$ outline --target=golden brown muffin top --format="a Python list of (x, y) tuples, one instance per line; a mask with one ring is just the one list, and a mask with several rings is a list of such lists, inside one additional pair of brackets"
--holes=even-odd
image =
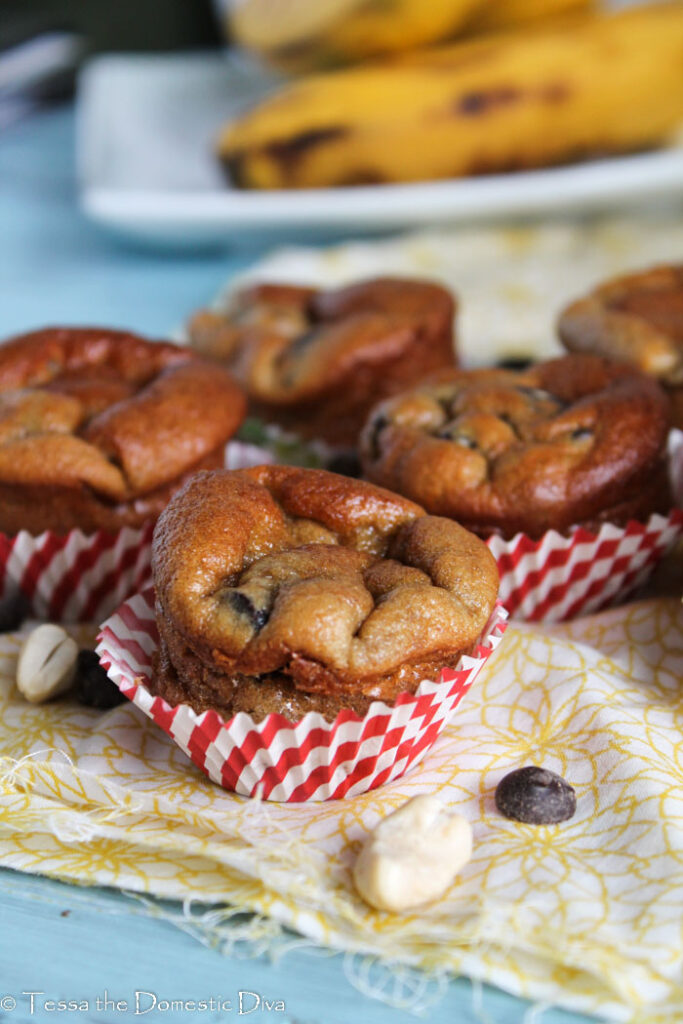
[(189, 323), (190, 342), (201, 353), (226, 362), (256, 402), (298, 403), (324, 392), (347, 376), (350, 367), (360, 373), (397, 358), (419, 338), (426, 342), (445, 331), (451, 336), (455, 305), (452, 297), (444, 288), (429, 282), (395, 278), (377, 278), (339, 289), (324, 290), (277, 284), (259, 284), (239, 291), (225, 312), (201, 311)]
[(558, 330), (565, 347), (572, 351), (594, 353), (633, 364), (646, 373), (656, 377), (668, 385), (683, 386), (683, 264), (667, 266), (663, 265), (646, 271), (620, 276), (602, 284), (588, 295), (570, 304), (559, 317)]
[(452, 521), (426, 516), (420, 506), (372, 485), (322, 471), (279, 466), (264, 466), (242, 471), (197, 474), (171, 501), (155, 527), (153, 565), (159, 614), (179, 632), (196, 655), (230, 673), (252, 676), (280, 672), (302, 690), (343, 693), (395, 672), (405, 665), (469, 649), (482, 631), (494, 605), (498, 587), (496, 563), (482, 542)]
[(125, 332), (96, 328), (49, 328), (13, 338), (0, 347), (0, 483), (14, 485), (48, 485), (73, 488), (87, 487), (106, 500), (120, 502), (148, 493), (184, 474), (230, 437), (243, 419), (247, 401), (229, 373), (172, 344), (152, 342)]
[(649, 503), (654, 497), (641, 486), (661, 469), (668, 427), (668, 400), (655, 382), (626, 367), (594, 356), (574, 355), (538, 364), (520, 372), (505, 370), (442, 371), (415, 389), (377, 405), (361, 434), (361, 457), (365, 474), (373, 481), (413, 498), (434, 514), (452, 516), (481, 534), (499, 532), (508, 537), (520, 530), (537, 537), (550, 527), (559, 530), (600, 517), (602, 513), (640, 495)]

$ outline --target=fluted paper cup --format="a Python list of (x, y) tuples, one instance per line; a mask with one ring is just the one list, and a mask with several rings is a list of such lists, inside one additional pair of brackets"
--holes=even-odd
[[(115, 610), (126, 597), (151, 584), (151, 544), (154, 525), (152, 521), (139, 528), (126, 527), (112, 533), (101, 531), (90, 533), (74, 530), (61, 534), (49, 531), (34, 536), (26, 531), (10, 536), (0, 532), (0, 616), (6, 629), (28, 616), (57, 622), (100, 621)], [(238, 469), (273, 461), (272, 453), (252, 445), (231, 441), (226, 447), (225, 464), (228, 469)]]
[(213, 710), (199, 714), (185, 704), (173, 706), (150, 692), (152, 661), (158, 643), (153, 589), (127, 600), (102, 626), (97, 649), (101, 663), (122, 693), (162, 728), (212, 781), (241, 795), (286, 802), (320, 801), (356, 795), (397, 778), (420, 761), (447, 725), (484, 664), (501, 641), (506, 625), (507, 613), (499, 601), (471, 656), (463, 656), (455, 669), (444, 668), (435, 680), (423, 680), (414, 694), (401, 693), (392, 707), (377, 700), (362, 719), (348, 709), (340, 712), (332, 723), (318, 713), (309, 713), (295, 725), (276, 713), (256, 722), (244, 712), (226, 720)]
[(501, 579), (500, 597), (512, 617), (529, 621), (561, 621), (592, 613), (623, 602), (645, 584), (658, 564), (683, 536), (683, 462), (683, 431), (673, 430), (669, 442), (670, 472), (675, 505), (668, 515), (653, 514), (646, 522), (631, 521), (624, 527), (605, 523), (596, 534), (580, 527), (565, 535), (551, 529), (536, 541), (521, 532), (509, 540), (494, 536), (486, 541), (497, 562)]
[(668, 516), (654, 515), (645, 523), (632, 521), (624, 528), (605, 523), (597, 534), (579, 527), (568, 536), (550, 530), (538, 541), (520, 533), (510, 540), (492, 536), (486, 543), (496, 559), (501, 579), (500, 596), (512, 617), (530, 621), (563, 621), (621, 603), (646, 583), (658, 563), (683, 535), (683, 510), (673, 509)]

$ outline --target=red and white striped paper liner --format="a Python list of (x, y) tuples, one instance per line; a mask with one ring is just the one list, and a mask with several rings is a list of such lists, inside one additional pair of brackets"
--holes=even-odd
[(666, 516), (654, 514), (644, 523), (630, 521), (625, 528), (605, 523), (596, 534), (582, 528), (575, 529), (567, 537), (551, 530), (535, 541), (521, 533), (509, 540), (491, 536), (487, 543), (497, 562), (501, 579), (500, 596), (511, 616), (528, 621), (563, 621), (621, 603), (646, 583), (658, 563), (683, 537), (683, 431), (672, 429), (668, 441), (669, 469), (675, 508)]
[[(8, 606), (17, 601), (25, 615), (57, 622), (100, 621), (115, 610), (126, 597), (151, 584), (151, 546), (154, 521), (139, 528), (125, 528), (113, 533), (98, 531), (89, 535), (77, 529), (62, 535), (49, 531), (35, 537), (24, 530), (13, 536), (0, 533), (0, 601)], [(274, 461), (271, 453), (255, 446), (233, 441), (226, 446), (225, 468), (238, 469)]]
[(646, 582), (659, 561), (683, 535), (683, 509), (673, 509), (668, 516), (652, 515), (646, 523), (631, 522), (624, 528), (605, 523), (597, 535), (579, 527), (567, 537), (549, 530), (537, 541), (521, 533), (509, 540), (491, 536), (487, 543), (497, 562), (501, 579), (500, 596), (511, 616), (528, 621), (561, 621), (588, 614), (622, 602)]
[(455, 669), (444, 668), (436, 680), (421, 682), (415, 694), (401, 694), (393, 706), (374, 701), (363, 720), (350, 711), (342, 711), (332, 723), (318, 713), (310, 713), (294, 725), (281, 715), (271, 714), (259, 723), (243, 712), (226, 721), (214, 710), (199, 714), (187, 705), (172, 706), (148, 690), (158, 637), (154, 613), (154, 597), (151, 589), (126, 601), (102, 626), (97, 649), (102, 664), (121, 692), (162, 728), (212, 781), (241, 795), (286, 802), (319, 801), (357, 795), (397, 778), (422, 758), (449, 721), (481, 669), (502, 638), (508, 614), (499, 601), (472, 656), (463, 656)]

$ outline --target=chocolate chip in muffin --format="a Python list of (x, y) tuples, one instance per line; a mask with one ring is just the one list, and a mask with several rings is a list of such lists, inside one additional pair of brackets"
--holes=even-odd
[(389, 419), (383, 413), (379, 413), (372, 420), (370, 424), (370, 429), (368, 442), (370, 449), (371, 458), (376, 459), (380, 457), (379, 438), (381, 433), (389, 424)]
[(3, 596), (0, 600), (0, 633), (9, 632), (19, 629), (24, 619), (28, 617), (31, 610), (29, 601), (22, 593), (11, 593)]
[(533, 361), (531, 357), (518, 355), (504, 356), (496, 362), (496, 366), (501, 369), (520, 371), (527, 369)]
[(288, 346), (283, 349), (277, 357), (276, 364), (281, 376), (282, 384), (288, 388), (294, 387), (301, 370), (301, 357), (305, 356), (309, 348), (320, 336), (320, 327), (315, 327), (296, 335)]
[(362, 475), (362, 469), (358, 455), (354, 452), (343, 452), (330, 457), (325, 467), (328, 471), (352, 478), (359, 479)]
[(314, 327), (300, 334), (294, 338), (288, 348), (283, 351), (283, 359), (290, 356), (295, 356), (306, 350), (319, 336), (320, 332), (320, 327)]
[(476, 439), (462, 432), (456, 421), (441, 427), (438, 431), (435, 436), (440, 439), (450, 441), (462, 447), (474, 450), (478, 447)]
[(508, 426), (516, 439), (523, 440), (520, 430), (520, 426), (510, 414), (506, 412), (499, 412), (497, 415), (499, 420)]
[(106, 672), (99, 662), (99, 657), (94, 651), (85, 649), (79, 652), (76, 666), (75, 689), (75, 696), (81, 704), (99, 710), (108, 710), (124, 702), (126, 698), (108, 676)]
[(237, 590), (230, 590), (224, 595), (224, 599), (238, 615), (244, 616), (249, 620), (255, 631), (260, 631), (267, 622), (269, 617), (269, 612), (265, 609), (257, 609), (249, 597), (242, 592)]
[(576, 799), (574, 789), (561, 777), (552, 771), (536, 766), (527, 766), (508, 773), (499, 783), (495, 792), (495, 800), (497, 808), (504, 816), (524, 823), (535, 824), (553, 824), (572, 818), (576, 809)]

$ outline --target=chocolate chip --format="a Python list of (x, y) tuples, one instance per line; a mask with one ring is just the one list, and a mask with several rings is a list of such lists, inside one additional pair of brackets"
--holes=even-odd
[(326, 470), (345, 476), (355, 478), (360, 478), (362, 474), (362, 470), (360, 462), (357, 455), (352, 452), (336, 454), (330, 458), (326, 465)]
[(4, 595), (0, 600), (0, 633), (9, 632), (19, 629), (24, 619), (29, 617), (31, 610), (30, 602), (24, 594), (15, 592), (13, 593)]
[(508, 773), (499, 783), (495, 792), (495, 801), (498, 809), (505, 817), (531, 824), (548, 824), (561, 822), (572, 817), (576, 809), (576, 799), (574, 790), (565, 780), (552, 771), (536, 766), (527, 766)]
[(86, 706), (101, 710), (106, 710), (123, 703), (126, 699), (115, 684), (111, 681), (100, 664), (97, 654), (91, 650), (84, 649), (79, 652), (76, 665), (75, 696), (80, 703)]
[(248, 596), (237, 590), (231, 590), (225, 593), (225, 599), (237, 614), (247, 617), (254, 629), (258, 632), (267, 623), (269, 616), (269, 612), (264, 609), (257, 609)]
[(320, 332), (320, 328), (313, 328), (298, 335), (290, 344), (280, 352), (277, 358), (277, 365), (281, 373), (281, 384), (285, 387), (292, 387), (296, 382), (300, 367), (299, 362), (299, 357), (304, 354), (311, 344), (316, 340)]
[(450, 423), (439, 429), (435, 436), (440, 439), (447, 440), (460, 446), (466, 448), (473, 450), (478, 447), (477, 440), (461, 432), (460, 428), (455, 423)]
[(527, 369), (532, 362), (530, 357), (520, 356), (511, 356), (503, 357), (495, 363), (498, 368), (514, 371), (521, 371)]
[(382, 413), (380, 413), (373, 418), (370, 424), (370, 430), (368, 439), (371, 457), (373, 461), (378, 460), (381, 454), (379, 444), (379, 437), (381, 433), (389, 424), (389, 419)]
[(507, 425), (513, 433), (517, 439), (522, 439), (520, 433), (518, 425), (512, 417), (512, 416), (507, 413), (498, 413), (498, 419)]
[(283, 350), (282, 357), (283, 360), (292, 355), (298, 356), (316, 340), (320, 333), (320, 329), (316, 327), (302, 333), (295, 337), (287, 349)]
[(453, 408), (457, 395), (457, 391), (452, 391), (448, 394), (435, 394), (434, 397), (441, 407), (446, 417), (449, 418), (453, 416)]

